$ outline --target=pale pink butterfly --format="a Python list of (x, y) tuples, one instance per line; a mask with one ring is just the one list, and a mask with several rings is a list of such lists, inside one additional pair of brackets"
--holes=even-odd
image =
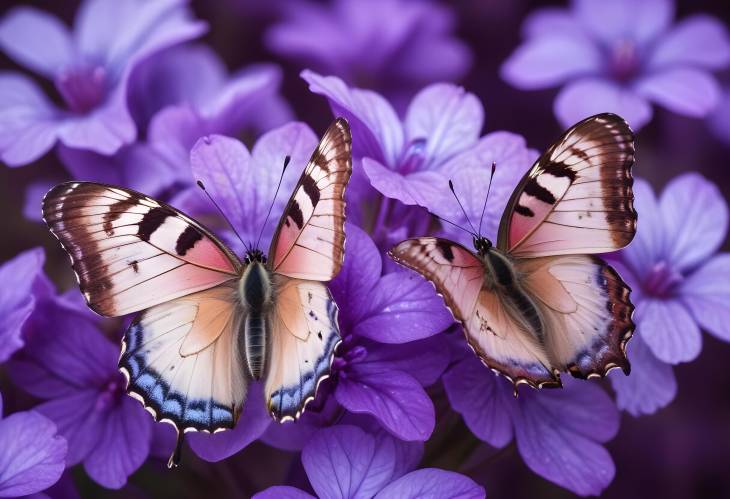
[(307, 164), (280, 219), (267, 258), (256, 248), (249, 250), (242, 262), (226, 245), (202, 225), (171, 206), (131, 190), (90, 182), (68, 182), (49, 190), (43, 201), (43, 218), (69, 255), (81, 290), (90, 308), (102, 316), (114, 317), (140, 311), (123, 338), (119, 368), (127, 380), (127, 393), (142, 403), (155, 419), (174, 425), (179, 441), (168, 465), (177, 465), (185, 431), (217, 432), (235, 426), (246, 396), (249, 380), (262, 380), (270, 414), (279, 422), (298, 418), (316, 394), (319, 383), (329, 375), (334, 352), (339, 342), (338, 309), (325, 283), (337, 275), (344, 260), (345, 189), (352, 171), (350, 128), (346, 120), (337, 118), (328, 129)]
[(626, 375), (631, 371), (625, 348), (634, 330), (629, 288), (614, 269), (595, 254), (614, 251), (628, 245), (636, 232), (637, 214), (633, 207), (632, 177), (631, 169), (634, 163), (634, 134), (622, 117), (607, 113), (588, 118), (573, 126), (535, 162), (515, 189), (501, 218), (496, 246), (472, 228), (475, 253), (455, 242), (437, 237), (422, 237), (406, 240), (395, 246), (389, 254), (397, 262), (420, 273), (432, 282), (463, 329), (468, 343), (485, 365), (508, 378), (517, 386), (524, 383), (533, 387), (562, 386), (560, 372), (566, 371), (579, 378), (603, 377), (613, 368), (621, 368)]

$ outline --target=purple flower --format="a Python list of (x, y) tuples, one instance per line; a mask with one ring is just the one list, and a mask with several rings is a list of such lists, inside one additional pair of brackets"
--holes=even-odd
[(618, 395), (619, 406), (634, 414), (651, 412), (669, 403), (676, 393), (676, 383), (669, 364), (691, 361), (700, 353), (702, 341), (700, 328), (725, 341), (730, 341), (730, 312), (726, 304), (730, 302), (730, 254), (716, 252), (726, 238), (728, 227), (728, 206), (717, 187), (697, 173), (688, 173), (672, 179), (658, 199), (648, 183), (638, 179), (634, 186), (636, 208), (642, 218), (642, 223), (632, 244), (617, 254), (612, 262), (633, 291), (632, 298), (635, 305), (636, 338), (628, 351), (632, 366), (632, 373), (628, 380), (611, 379)]
[(42, 273), (45, 256), (43, 248), (35, 248), (26, 251), (0, 266), (0, 281), (3, 285), (0, 295), (0, 345), (0, 363), (5, 362), (14, 352), (23, 347), (24, 343), (22, 332), (23, 326), (35, 308), (36, 299), (32, 291), (34, 286), (42, 285), (35, 282), (46, 278)]
[(718, 105), (708, 118), (708, 123), (712, 132), (721, 140), (730, 146), (730, 88), (726, 87), (723, 92), (720, 102)]
[(295, 60), (319, 72), (338, 75), (351, 85), (367, 87), (385, 93), (397, 103), (406, 102), (408, 97), (428, 83), (458, 80), (471, 66), (471, 54), (469, 48), (453, 36), (454, 20), (451, 9), (431, 1), (415, 2), (404, 0), (376, 0), (364, 3), (356, 0), (335, 0), (328, 5), (305, 1), (294, 2), (284, 10), (285, 20), (269, 29), (264, 40), (273, 52)]
[(46, 400), (35, 408), (56, 423), (60, 433), (69, 443), (68, 466), (83, 462), (86, 471), (93, 480), (106, 487), (119, 488), (125, 484), (128, 476), (142, 464), (149, 453), (153, 419), (144, 411), (139, 403), (126, 395), (124, 378), (117, 370), (119, 347), (105, 337), (89, 311), (76, 311), (61, 307), (50, 300), (43, 304), (39, 304), (26, 325), (27, 346), (11, 365), (11, 374), (16, 384), (35, 397)]
[(127, 88), (130, 75), (138, 64), (160, 50), (199, 36), (205, 29), (205, 23), (192, 20), (184, 0), (165, 0), (157, 2), (146, 2), (139, 0), (86, 0), (78, 11), (73, 34), (57, 17), (31, 7), (18, 7), (10, 11), (0, 23), (0, 46), (8, 56), (35, 73), (52, 81), (64, 104), (63, 109), (54, 105), (31, 79), (19, 73), (0, 74), (0, 158), (10, 166), (20, 166), (31, 162), (43, 155), (58, 141), (71, 148), (91, 150), (108, 156), (135, 139), (136, 127), (127, 106)]
[(17, 497), (37, 493), (49, 487), (58, 481), (64, 471), (67, 446), (66, 440), (57, 434), (56, 424), (36, 411), (18, 412), (2, 418), (2, 398), (0, 394), (0, 497)]
[(679, 114), (698, 117), (706, 115), (718, 102), (720, 89), (711, 71), (725, 68), (730, 62), (730, 40), (722, 21), (707, 15), (694, 15), (673, 26), (674, 2), (670, 0), (631, 1), (573, 0), (570, 9), (552, 8), (538, 10), (528, 17), (523, 26), (525, 40), (501, 67), (502, 78), (520, 89), (539, 89), (567, 83), (555, 99), (554, 112), (563, 125), (567, 126), (593, 114), (609, 111), (623, 115), (636, 130), (651, 120), (653, 102)]
[(461, 357), (443, 376), (444, 386), (453, 409), (462, 415), (465, 422), (475, 436), (495, 447), (503, 447), (514, 439), (522, 459), (532, 471), (547, 479), (580, 495), (597, 495), (609, 485), (615, 473), (614, 463), (606, 450), (601, 444), (613, 438), (618, 431), (619, 416), (615, 406), (606, 393), (594, 384), (564, 380), (565, 387), (561, 390), (521, 390), (518, 398), (513, 395), (514, 386), (505, 379), (498, 377), (482, 364), (470, 350), (462, 349)]
[[(465, 476), (456, 473), (433, 468), (426, 468), (414, 471), (422, 456), (422, 446), (397, 440), (382, 432), (371, 434), (355, 426), (342, 425), (318, 431), (303, 450), (301, 459), (311, 486), (317, 497), (330, 499), (379, 498), (485, 498), (485, 490)], [(291, 486), (275, 486), (253, 496), (258, 499), (278, 498), (282, 497), (296, 499), (313, 498), (311, 494)]]
[(389, 247), (408, 236), (423, 234), (431, 219), (423, 210), (413, 209), (405, 210), (401, 203), (408, 207), (421, 206), (443, 215), (442, 206), (451, 202), (447, 184), (454, 164), (481, 165), (492, 153), (489, 136), (480, 138), (484, 115), (483, 108), (477, 98), (460, 87), (448, 84), (432, 84), (416, 95), (410, 104), (402, 121), (384, 97), (372, 91), (350, 88), (336, 76), (324, 77), (307, 70), (301, 76), (309, 83), (311, 91), (327, 98), (334, 114), (344, 116), (349, 120), (353, 135), (353, 155), (356, 163), (361, 161), (361, 168), (354, 168), (350, 198), (358, 206), (372, 204), (374, 197), (368, 183), (385, 197), (380, 203), (374, 235), (380, 247)]
[(427, 440), (432, 433), (435, 421), (433, 404), (421, 386), (433, 385), (448, 364), (448, 352), (442, 337), (428, 338), (448, 328), (453, 320), (430, 284), (421, 277), (409, 272), (395, 272), (381, 276), (381, 257), (373, 241), (358, 227), (348, 224), (346, 228), (347, 239), (345, 265), (330, 286), (335, 300), (340, 306), (339, 318), (342, 341), (333, 365), (335, 382), (334, 395), (341, 406), (355, 414), (369, 414), (393, 435), (405, 440)]

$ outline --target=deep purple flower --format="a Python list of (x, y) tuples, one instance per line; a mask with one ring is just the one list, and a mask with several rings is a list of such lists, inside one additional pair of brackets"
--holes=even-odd
[(105, 337), (89, 311), (76, 311), (61, 307), (51, 300), (37, 306), (26, 326), (27, 345), (21, 354), (11, 364), (11, 374), (16, 384), (32, 395), (45, 401), (35, 408), (56, 423), (60, 432), (69, 442), (68, 466), (82, 462), (90, 477), (105, 487), (120, 488), (126, 483), (127, 477), (143, 463), (149, 453), (153, 419), (144, 411), (139, 403), (126, 395), (124, 378), (117, 370), (119, 347)]
[(484, 366), (471, 351), (461, 348), (461, 357), (443, 376), (444, 385), (453, 409), (461, 414), (466, 424), (475, 436), (495, 447), (503, 447), (514, 439), (522, 458), (531, 470), (547, 479), (580, 495), (598, 495), (612, 480), (616, 470), (609, 454), (601, 444), (613, 438), (618, 431), (619, 415), (615, 405), (602, 389), (592, 383), (564, 380), (564, 390), (520, 390), (517, 399), (513, 394), (514, 386)]
[(22, 331), (24, 324), (35, 308), (36, 300), (32, 290), (37, 279), (41, 279), (45, 255), (42, 248), (33, 248), (22, 253), (0, 266), (0, 280), (3, 284), (0, 294), (0, 363), (5, 362), (16, 351), (24, 345)]
[(453, 320), (430, 284), (421, 277), (409, 272), (395, 272), (381, 276), (381, 256), (372, 240), (358, 227), (348, 224), (346, 228), (347, 239), (345, 265), (330, 286), (335, 300), (340, 305), (339, 322), (343, 339), (334, 362), (336, 386), (334, 392), (336, 400), (349, 412), (370, 414), (386, 429), (394, 435), (405, 440), (427, 440), (433, 430), (435, 417), (433, 405), (422, 387), (434, 383), (446, 367), (449, 358), (442, 337), (426, 339), (446, 329)]
[(40, 492), (57, 482), (63, 473), (67, 448), (66, 440), (57, 434), (56, 424), (36, 411), (18, 412), (2, 418), (2, 398), (0, 394), (0, 497), (17, 497)]
[[(485, 498), (485, 490), (465, 476), (456, 473), (433, 468), (427, 468), (414, 471), (422, 456), (422, 447), (395, 439), (383, 432), (371, 434), (355, 426), (341, 425), (318, 431), (302, 451), (302, 462), (312, 488), (318, 497), (327, 499), (384, 498), (436, 498), (440, 499), (459, 498)], [(305, 491), (289, 486), (274, 486), (256, 495), (256, 499), (281, 498), (301, 499), (314, 497)]]
[(720, 89), (711, 71), (726, 68), (730, 62), (730, 39), (722, 21), (707, 15), (695, 15), (671, 26), (675, 3), (671, 0), (650, 0), (639, 2), (628, 0), (573, 0), (570, 9), (552, 8), (538, 10), (528, 17), (523, 26), (525, 41), (504, 64), (501, 71), (503, 79), (522, 89), (537, 89), (566, 84), (555, 100), (554, 112), (563, 125), (568, 126), (590, 115), (608, 111), (620, 114), (637, 130), (652, 118), (651, 101), (677, 113), (689, 116), (704, 116), (718, 104)]
[(469, 48), (453, 36), (454, 16), (449, 8), (431, 1), (375, 0), (366, 3), (355, 0), (334, 0), (326, 5), (301, 0), (290, 4), (281, 12), (285, 19), (268, 30), (265, 41), (271, 50), (322, 73), (338, 75), (349, 84), (372, 89), (388, 95), (398, 108), (414, 93), (427, 84), (439, 81), (455, 81), (465, 74), (472, 62)]
[(63, 108), (56, 107), (32, 80), (19, 73), (0, 74), (0, 158), (9, 165), (18, 166), (30, 163), (45, 153), (58, 141), (71, 148), (91, 150), (108, 156), (136, 138), (136, 127), (127, 105), (127, 88), (130, 75), (138, 64), (160, 50), (196, 37), (204, 32), (205, 24), (192, 19), (185, 0), (163, 0), (155, 3), (138, 0), (86, 0), (78, 11), (73, 34), (57, 17), (31, 7), (18, 7), (10, 11), (0, 23), (0, 48), (18, 63), (52, 81), (64, 104)]
[(632, 375), (626, 380), (612, 379), (618, 398), (619, 405), (634, 414), (651, 412), (671, 402), (676, 390), (676, 384), (669, 364), (691, 361), (700, 353), (702, 341), (700, 327), (724, 341), (730, 341), (730, 262), (729, 253), (715, 254), (726, 238), (728, 229), (728, 207), (718, 188), (699, 174), (688, 173), (671, 180), (658, 200), (648, 183), (638, 179), (634, 187), (636, 209), (643, 221), (632, 244), (614, 256), (618, 259), (612, 262), (632, 289), (632, 300), (635, 305), (636, 338), (630, 344), (628, 353), (632, 364)]

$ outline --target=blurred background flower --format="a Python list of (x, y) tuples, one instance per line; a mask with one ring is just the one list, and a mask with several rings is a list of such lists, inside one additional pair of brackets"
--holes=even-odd
[[(6, 237), (0, 250), (0, 373), (0, 497), (42, 493), (49, 497), (311, 497), (483, 497), (486, 490), (491, 497), (658, 496), (669, 498), (730, 496), (726, 465), (730, 460), (730, 373), (723, 369), (730, 354), (728, 228), (730, 125), (730, 7), (718, 1), (485, 0), (331, 0), (190, 2), (183, 0), (40, 0), (31, 6), (6, 1), (0, 8), (0, 193)], [(124, 320), (103, 320), (90, 313), (81, 300), (66, 257), (40, 221), (40, 198), (53, 183), (74, 178), (128, 186), (173, 203), (211, 227), (240, 253), (243, 248), (192, 181), (200, 178), (247, 242), (257, 238), (287, 154), (293, 157), (262, 239), (265, 250), (285, 201), (317, 140), (334, 115), (346, 115), (353, 129), (354, 174), (348, 190), (347, 265), (330, 287), (339, 304), (343, 343), (334, 362), (334, 373), (300, 421), (279, 426), (266, 415), (257, 383), (253, 385), (237, 429), (212, 436), (190, 435), (181, 473), (163, 467), (176, 438), (170, 426), (155, 423), (123, 390), (116, 364)], [(612, 373), (608, 381), (568, 382), (560, 392), (513, 391), (476, 360), (430, 285), (382, 257), (391, 244), (412, 235), (439, 234), (470, 244), (469, 235), (432, 217), (423, 207), (463, 225), (467, 222), (447, 188), (450, 179), (472, 221), (480, 215), (493, 163), (497, 164), (482, 230), (493, 239), (507, 198), (537, 155), (574, 121), (603, 110), (623, 114), (638, 133), (635, 193), (640, 228), (632, 246), (609, 257), (635, 291), (637, 332), (629, 346), (632, 374)]]

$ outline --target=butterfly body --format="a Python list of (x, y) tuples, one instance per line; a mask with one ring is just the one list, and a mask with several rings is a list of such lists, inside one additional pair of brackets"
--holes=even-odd
[[(180, 440), (186, 431), (215, 432), (235, 427), (251, 381), (261, 380), (269, 412), (279, 422), (297, 419), (315, 396), (320, 382), (328, 377), (335, 349), (340, 339), (336, 305), (326, 284), (340, 271), (344, 256), (344, 190), (351, 174), (351, 136), (347, 121), (338, 118), (328, 129), (306, 166), (280, 219), (268, 256), (254, 248), (241, 259), (204, 226), (167, 204), (128, 189), (90, 182), (71, 182), (56, 186), (47, 193), (43, 202), (44, 219), (70, 257), (81, 290), (89, 306), (100, 315), (114, 317), (138, 312), (123, 338), (119, 367), (127, 382), (127, 393), (140, 401), (156, 420), (171, 423), (178, 432), (178, 448), (169, 465), (179, 457)], [(201, 140), (205, 148), (212, 141)]]
[(590, 117), (572, 127), (540, 157), (519, 183), (508, 203), (501, 221), (496, 246), (479, 234), (473, 235), (474, 252), (455, 242), (433, 236), (406, 240), (395, 246), (389, 254), (396, 262), (419, 272), (432, 282), (455, 317), (463, 326), (468, 344), (486, 365), (516, 383), (539, 387), (561, 386), (559, 372), (567, 371), (579, 378), (601, 377), (614, 368), (630, 371), (625, 349), (634, 329), (630, 290), (613, 268), (594, 254), (613, 251), (629, 244), (635, 232), (637, 215), (633, 208), (631, 167), (634, 161), (633, 133), (622, 118), (608, 113)]

